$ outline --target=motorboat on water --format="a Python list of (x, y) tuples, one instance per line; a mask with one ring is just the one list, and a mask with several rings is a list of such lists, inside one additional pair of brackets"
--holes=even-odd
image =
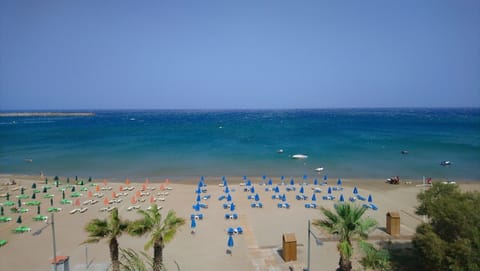
[(408, 150), (403, 150), (402, 149), (401, 154), (408, 154), (409, 153)]
[(277, 153), (283, 153), (285, 151), (283, 149), (279, 149), (278, 151), (277, 149)]
[(322, 172), (324, 169), (324, 167), (319, 167), (314, 169), (316, 170), (314, 171), (318, 172)]
[(451, 161), (446, 160), (444, 161), (443, 161), (439, 164), (443, 166), (448, 166), (452, 164)]
[(294, 154), (296, 155), (292, 155), (292, 159), (307, 159), (308, 157), (308, 155), (302, 154)]

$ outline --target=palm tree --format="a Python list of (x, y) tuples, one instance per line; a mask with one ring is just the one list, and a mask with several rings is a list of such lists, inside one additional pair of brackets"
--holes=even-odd
[(120, 248), (121, 254), (121, 265), (122, 271), (147, 271), (152, 270), (153, 263), (153, 259), (148, 256), (144, 251), (140, 252), (140, 254), (132, 249), (124, 249)]
[(367, 238), (369, 232), (376, 228), (377, 222), (371, 218), (361, 219), (366, 210), (366, 208), (359, 206), (355, 206), (348, 203), (335, 204), (335, 213), (324, 208), (321, 209), (326, 219), (317, 220), (313, 222), (314, 225), (327, 231), (331, 234), (337, 235), (339, 238), (339, 243), (337, 247), (340, 253), (339, 268), (338, 270), (347, 271), (352, 270), (351, 257), (353, 253), (352, 240), (353, 237)]
[(112, 263), (112, 271), (120, 271), (119, 250), (119, 246), (117, 238), (121, 236), (127, 230), (129, 223), (128, 221), (121, 220), (118, 214), (118, 210), (116, 207), (111, 213), (109, 220), (103, 219), (93, 219), (85, 226), (85, 230), (89, 233), (89, 238), (83, 243), (96, 243), (103, 239), (107, 240), (109, 245), (110, 255)]
[(174, 211), (170, 210), (162, 221), (162, 216), (159, 212), (156, 204), (153, 204), (149, 210), (139, 210), (138, 213), (142, 215), (142, 219), (134, 221), (129, 228), (129, 233), (133, 235), (138, 235), (138, 236), (150, 233), (150, 240), (145, 245), (145, 251), (153, 246), (154, 251), (153, 264), (153, 271), (161, 271), (163, 264), (163, 251), (165, 244), (172, 240), (180, 226), (185, 225), (185, 219), (177, 217)]

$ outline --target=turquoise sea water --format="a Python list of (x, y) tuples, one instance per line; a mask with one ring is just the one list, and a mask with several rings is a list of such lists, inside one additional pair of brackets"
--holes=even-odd
[[(480, 109), (334, 109), (328, 110), (196, 111), (97, 111), (95, 116), (85, 117), (0, 117), (0, 173), (38, 174), (42, 171), (49, 175), (119, 178), (177, 178), (205, 176), (302, 176), (319, 177), (314, 169), (321, 166), (326, 169), (319, 176), (327, 174), (333, 178), (363, 177), (368, 178), (385, 178), (398, 175), (402, 178), (420, 179), (424, 176), (440, 179), (480, 179)], [(294, 160), (289, 156), (302, 153), (310, 156), (305, 160)], [(453, 165), (446, 167), (439, 165), (442, 160), (451, 160)], [(409, 155), (401, 154), (401, 150), (409, 150)]]

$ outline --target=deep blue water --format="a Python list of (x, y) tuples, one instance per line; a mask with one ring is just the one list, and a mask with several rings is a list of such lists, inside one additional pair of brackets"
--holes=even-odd
[[(318, 176), (313, 169), (322, 166), (326, 169), (321, 175), (327, 174), (333, 178), (344, 177), (386, 178), (392, 176), (421, 179), (423, 175), (443, 179), (480, 179), (480, 109), (334, 109), (328, 110), (202, 111), (101, 111), (90, 117), (0, 117), (0, 173), (38, 174), (42, 171), (49, 175), (119, 178), (149, 178), (212, 176), (282, 176)], [(289, 156), (298, 153), (306, 154), (310, 157), (305, 160), (293, 160)], [(440, 166), (441, 160), (450, 160), (453, 164), (448, 167)], [(401, 150), (409, 150), (409, 155), (400, 154)], [(31, 158), (34, 162), (26, 163), (25, 158)], [(284, 153), (278, 154), (277, 149), (283, 149)]]

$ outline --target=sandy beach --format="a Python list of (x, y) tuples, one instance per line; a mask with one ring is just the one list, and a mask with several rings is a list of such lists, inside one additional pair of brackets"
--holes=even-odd
[[(205, 177), (206, 191), (201, 196), (211, 195), (209, 199), (200, 201), (209, 207), (195, 212), (191, 206), (196, 203), (196, 190), (199, 179), (181, 180), (150, 179), (148, 183), (143, 180), (131, 180), (129, 187), (135, 187), (132, 191), (120, 191), (120, 187), (128, 187), (124, 182), (114, 182), (107, 180), (92, 180), (91, 184), (86, 181), (82, 192), (80, 185), (75, 186), (77, 192), (83, 194), (77, 198), (71, 198), (71, 188), (65, 189), (66, 199), (72, 199), (72, 204), (61, 205), (62, 192), (54, 186), (53, 178), (49, 177), (49, 193), (54, 195), (54, 206), (63, 209), (55, 215), (55, 231), (57, 255), (70, 256), (70, 270), (105, 270), (110, 258), (107, 244), (103, 241), (97, 244), (82, 245), (87, 236), (83, 226), (93, 218), (106, 218), (109, 213), (100, 209), (108, 207), (117, 207), (123, 219), (133, 220), (139, 217), (135, 210), (128, 211), (133, 196), (146, 200), (132, 204), (144, 209), (151, 205), (152, 196), (156, 198), (163, 214), (172, 209), (187, 220), (172, 242), (166, 245), (164, 253), (165, 264), (168, 270), (177, 270), (177, 265), (183, 270), (290, 270), (302, 270), (307, 265), (307, 221), (322, 218), (319, 209), (305, 208), (305, 203), (310, 203), (315, 189), (322, 189), (316, 194), (318, 206), (332, 208), (342, 193), (346, 200), (353, 195), (353, 188), (357, 187), (359, 194), (367, 198), (370, 194), (378, 210), (367, 209), (366, 215), (378, 220), (378, 228), (370, 235), (372, 240), (389, 240), (403, 242), (411, 237), (422, 218), (414, 214), (417, 193), (421, 191), (421, 180), (412, 180), (407, 185), (403, 182), (399, 185), (386, 184), (383, 180), (364, 180), (342, 179), (342, 191), (331, 191), (336, 200), (321, 200), (327, 193), (328, 188), (337, 186), (337, 179), (328, 179), (328, 185), (313, 185), (310, 178), (304, 187), (308, 200), (295, 199), (303, 182), (302, 177), (295, 177), (295, 191), (286, 191), (287, 185), (279, 185), (280, 193), (286, 195), (286, 203), (291, 204), (289, 209), (276, 207), (280, 200), (272, 199), (273, 191), (267, 191), (261, 177), (249, 177), (264, 208), (251, 208), (254, 199), (247, 199), (252, 193), (244, 191), (241, 177), (226, 177), (231, 197), (236, 207), (234, 211), (223, 208), (225, 201), (218, 198), (225, 194), (220, 177)], [(20, 225), (16, 223), (19, 215), (11, 212), (9, 207), (4, 207), (5, 216), (12, 217), (11, 221), (0, 224), (0, 239), (5, 239), (9, 242), (0, 249), (0, 270), (23, 270), (27, 271), (50, 270), (53, 251), (51, 226), (43, 221), (34, 221), (38, 207), (24, 205), (31, 200), (33, 182), (41, 190), (46, 181), (39, 176), (22, 176), (0, 175), (0, 196), (8, 193), (16, 207), (22, 186), (29, 197), (23, 200), (22, 207), (29, 208), (28, 212), (22, 214), (22, 225), (30, 227), (32, 231), (23, 233), (12, 233), (12, 229)], [(312, 238), (311, 247), (311, 270), (334, 270), (338, 262), (338, 254), (335, 241), (328, 241), (329, 236), (312, 227), (314, 234), (324, 239), (320, 246)], [(283, 233), (294, 233), (297, 241), (297, 261), (286, 262), (281, 258), (282, 237)], [(390, 211), (399, 211), (401, 219), (401, 234), (399, 238), (393, 238), (386, 233), (386, 213)], [(120, 247), (142, 250), (148, 238), (123, 236), (119, 239)], [(242, 227), (243, 234), (234, 234), (234, 245), (231, 249), (231, 254), (227, 253), (228, 227)], [(41, 207), (41, 214), (49, 216), (50, 200), (41, 192), (36, 195)], [(195, 234), (190, 231), (190, 214), (202, 213), (204, 217), (196, 223)], [(480, 190), (480, 182), (458, 182), (463, 190)], [(120, 203), (104, 204), (105, 198), (112, 200), (113, 192), (127, 194), (116, 199), (123, 199)], [(69, 214), (72, 209), (89, 207), (84, 213)], [(224, 214), (237, 213), (238, 219), (226, 219)], [(89, 199), (97, 199), (98, 203), (91, 205), (82, 204)], [(273, 188), (280, 183), (280, 178), (273, 178)], [(151, 194), (138, 197), (142, 188)], [(7, 181), (13, 179), (17, 185), (2, 185)], [(94, 193), (104, 193), (104, 198), (95, 198)], [(7, 201), (5, 197), (0, 197), (0, 204)], [(357, 200), (357, 205), (367, 202)], [(65, 178), (60, 178), (61, 183), (65, 184)], [(166, 191), (168, 195), (157, 195)], [(166, 198), (161, 202), (160, 197)], [(289, 183), (290, 178), (284, 182)]]

